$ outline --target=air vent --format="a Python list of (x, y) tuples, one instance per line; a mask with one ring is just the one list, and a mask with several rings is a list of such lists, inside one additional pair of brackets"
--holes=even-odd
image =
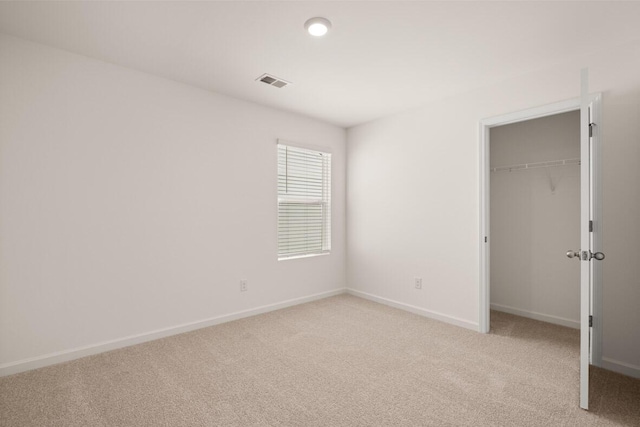
[(282, 79), (265, 73), (256, 79), (256, 81), (259, 81), (278, 88), (282, 88), (292, 84), (291, 83)]

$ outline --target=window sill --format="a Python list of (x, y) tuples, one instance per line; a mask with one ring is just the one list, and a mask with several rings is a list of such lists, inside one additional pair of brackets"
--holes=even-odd
[(321, 252), (323, 253), (318, 253), (299, 255), (295, 255), (283, 257), (279, 257), (278, 260), (279, 261), (291, 260), (295, 259), (308, 258), (319, 256), (323, 256), (328, 255), (331, 253), (329, 252)]

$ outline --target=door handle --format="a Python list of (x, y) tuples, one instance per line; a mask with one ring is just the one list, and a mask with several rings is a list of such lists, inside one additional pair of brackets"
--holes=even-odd
[(576, 251), (570, 250), (566, 252), (566, 256), (569, 258), (574, 258), (574, 257), (578, 259), (579, 261), (580, 257), (580, 251)]
[[(601, 260), (605, 259), (605, 254), (601, 252), (591, 253), (589, 250), (589, 260), (594, 259), (601, 261)], [(576, 251), (570, 250), (566, 252), (566, 256), (569, 258), (577, 258), (579, 261), (581, 258), (581, 251)], [(585, 253), (583, 259), (587, 261), (586, 255), (586, 251), (584, 251)]]

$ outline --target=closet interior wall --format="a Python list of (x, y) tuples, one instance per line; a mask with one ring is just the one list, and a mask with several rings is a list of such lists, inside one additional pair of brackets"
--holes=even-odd
[(490, 135), (490, 205), (491, 231), (490, 296), (492, 309), (572, 327), (579, 328), (580, 298), (579, 264), (565, 257), (566, 250), (579, 247), (580, 191), (580, 169), (579, 165), (580, 147), (579, 110), (493, 128)]

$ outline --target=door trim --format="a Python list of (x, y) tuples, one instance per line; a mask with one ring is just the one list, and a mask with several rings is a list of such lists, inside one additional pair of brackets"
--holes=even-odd
[[(563, 113), (571, 111), (579, 111), (581, 106), (580, 98), (568, 100), (524, 110), (483, 119), (479, 123), (479, 132), (480, 154), (479, 159), (480, 187), (479, 192), (480, 196), (479, 241), (480, 267), (478, 324), (480, 333), (488, 333), (490, 328), (490, 288), (489, 284), (490, 264), (490, 248), (484, 237), (490, 237), (490, 218), (489, 214), (490, 200), (490, 153), (489, 149), (490, 137), (490, 129), (494, 127)], [(589, 100), (594, 110), (594, 121), (597, 125), (597, 138), (594, 138), (593, 160), (593, 190), (599, 203), (593, 209), (594, 223), (602, 224), (601, 217), (601, 167), (600, 152), (602, 132), (601, 119), (601, 93), (591, 94)], [(602, 280), (601, 267), (596, 263), (592, 263), (595, 269), (593, 276), (593, 302), (594, 330), (592, 337), (592, 364), (598, 366), (602, 365), (602, 320), (601, 311), (602, 297), (601, 286)], [(601, 248), (601, 241), (594, 242), (596, 248)], [(601, 226), (597, 234), (600, 241), (602, 237)]]

